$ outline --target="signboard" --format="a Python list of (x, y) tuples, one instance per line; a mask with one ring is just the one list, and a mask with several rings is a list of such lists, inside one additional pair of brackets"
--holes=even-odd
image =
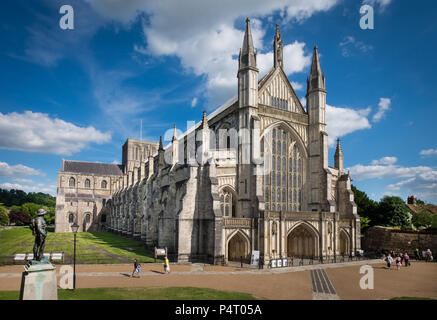
[(252, 251), (251, 260), (251, 265), (259, 265), (259, 258), (260, 252), (258, 250), (254, 250)]
[(165, 249), (157, 248), (156, 251), (156, 255), (159, 256), (165, 256), (166, 252), (165, 254)]
[(167, 250), (166, 246), (165, 248), (159, 248), (155, 247), (154, 258), (156, 263), (156, 260), (159, 255), (160, 256), (167, 256)]
[(277, 266), (277, 260), (271, 260), (271, 266), (272, 268), (276, 268)]

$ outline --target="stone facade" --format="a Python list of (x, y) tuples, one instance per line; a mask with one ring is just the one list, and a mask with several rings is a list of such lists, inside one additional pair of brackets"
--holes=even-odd
[(164, 148), (161, 140), (157, 151), (136, 162), (130, 162), (123, 157), (123, 174), (111, 180), (110, 200), (105, 203), (109, 214), (106, 226), (111, 231), (141, 239), (149, 246), (167, 247), (172, 257), (179, 262), (198, 260), (213, 263), (218, 263), (249, 258), (252, 250), (260, 250), (261, 261), (267, 265), (272, 258), (296, 256), (329, 256), (352, 253), (360, 248), (360, 222), (353, 196), (350, 177), (343, 169), (343, 152), (338, 140), (334, 167), (328, 166), (328, 137), (326, 131), (326, 100), (325, 77), (321, 70), (317, 46), (314, 50), (311, 70), (307, 83), (307, 110), (303, 107), (283, 69), (282, 40), (278, 27), (274, 39), (274, 66), (263, 78), (259, 79), (249, 20), (248, 18), (242, 48), (240, 52), (238, 72), (238, 95), (207, 116), (204, 111), (203, 120), (178, 137), (175, 129), (172, 142)]

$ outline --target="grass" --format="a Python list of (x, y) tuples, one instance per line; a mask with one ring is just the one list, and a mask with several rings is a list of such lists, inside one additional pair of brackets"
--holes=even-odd
[(393, 298), (389, 299), (391, 300), (434, 300), (436, 299), (425, 297), (395, 297)]
[[(169, 287), (165, 288), (153, 287), (149, 288), (145, 287), (134, 287), (130, 288), (87, 288), (72, 290), (58, 290), (58, 299), (61, 300), (256, 300), (253, 296), (249, 294), (236, 292), (213, 290), (215, 289), (189, 287)], [(0, 300), (19, 300), (19, 291), (0, 291)]]
[[(83, 232), (77, 233), (76, 254), (76, 263), (122, 263), (135, 258), (141, 263), (153, 262), (154, 260), (152, 253), (145, 249), (141, 242), (129, 240), (108, 232)], [(17, 253), (28, 253), (32, 252), (34, 238), (29, 227), (16, 227), (0, 232), (0, 261)], [(64, 252), (67, 258), (73, 256), (73, 233), (57, 233), (50, 231), (47, 234), (45, 250), (46, 253), (55, 252)], [(126, 249), (130, 248), (134, 250)]]

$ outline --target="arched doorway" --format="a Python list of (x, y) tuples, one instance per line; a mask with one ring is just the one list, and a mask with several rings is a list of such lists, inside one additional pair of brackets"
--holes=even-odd
[(289, 233), (287, 240), (287, 257), (300, 257), (302, 256), (307, 257), (316, 257), (318, 249), (317, 242), (317, 236), (311, 228), (305, 224), (300, 224)]
[(345, 230), (341, 230), (339, 236), (339, 251), (340, 255), (349, 255), (350, 251), (349, 246), (349, 237)]
[(249, 243), (247, 239), (240, 233), (242, 232), (238, 232), (229, 240), (228, 245), (228, 261), (240, 261), (242, 256), (243, 260), (246, 260), (249, 258)]

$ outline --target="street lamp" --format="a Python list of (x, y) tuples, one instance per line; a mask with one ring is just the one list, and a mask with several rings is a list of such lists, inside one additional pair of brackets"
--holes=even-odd
[(76, 258), (76, 236), (79, 226), (75, 221), (71, 226), (71, 228), (74, 234), (74, 257), (73, 280), (73, 290), (75, 290), (76, 286), (76, 276), (75, 272)]

